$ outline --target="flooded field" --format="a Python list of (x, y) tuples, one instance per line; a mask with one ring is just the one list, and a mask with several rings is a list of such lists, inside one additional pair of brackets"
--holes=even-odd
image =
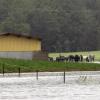
[(7, 75), (4, 77), (0, 76), (0, 100), (100, 100), (100, 72), (68, 72), (70, 73), (66, 73), (66, 82), (64, 85), (63, 78), (63, 73), (39, 73), (39, 79), (37, 80), (35, 76), (35, 72), (34, 74), (26, 75), (27, 74), (20, 76), (22, 77), (12, 76), (7, 76)]

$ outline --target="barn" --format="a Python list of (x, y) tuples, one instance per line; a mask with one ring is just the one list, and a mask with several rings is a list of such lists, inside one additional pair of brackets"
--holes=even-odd
[(24, 59), (28, 59), (32, 60), (33, 59), (38, 59), (45, 60), (48, 58), (47, 55), (48, 57), (47, 53), (42, 51), (41, 48), (42, 41), (41, 38), (37, 37), (24, 35), (12, 33), (0, 33), (0, 58), (9, 58)]

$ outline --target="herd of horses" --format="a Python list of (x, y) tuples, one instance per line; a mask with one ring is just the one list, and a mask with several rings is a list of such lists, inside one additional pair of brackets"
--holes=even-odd
[(48, 60), (50, 61), (63, 62), (84, 62), (82, 61), (89, 62), (93, 62), (95, 60), (95, 56), (93, 55), (84, 56), (82, 55), (70, 55), (66, 57), (67, 56), (62, 56), (60, 55), (54, 59), (53, 57), (49, 57)]

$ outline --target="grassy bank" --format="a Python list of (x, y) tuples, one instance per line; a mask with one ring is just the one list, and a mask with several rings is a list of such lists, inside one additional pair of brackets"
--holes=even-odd
[(76, 54), (80, 55), (87, 56), (90, 54), (95, 55), (95, 60), (96, 60), (100, 61), (100, 51), (90, 51), (86, 52), (72, 52), (60, 53), (49, 53), (49, 57), (53, 57), (54, 58), (60, 55), (65, 56), (72, 55), (76, 55)]
[(52, 72), (57, 71), (65, 71), (63, 70), (70, 71), (93, 71), (97, 70), (95, 71), (100, 71), (100, 64), (86, 63), (66, 63), (62, 62), (64, 63), (58, 62), (60, 63), (56, 62), (40, 61), (33, 60), (35, 61), (28, 60), (24, 60), (8, 59), (0, 59), (0, 71), (2, 74), (3, 68), (4, 65), (4, 69), (6, 73), (11, 72), (11, 73), (14, 72), (18, 72), (18, 68), (20, 67), (21, 68), (21, 72), (35, 72), (37, 70), (42, 72), (49, 71), (54, 71)]

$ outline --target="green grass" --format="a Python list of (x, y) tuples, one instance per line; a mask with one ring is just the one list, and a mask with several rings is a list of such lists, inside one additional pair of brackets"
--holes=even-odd
[(38, 70), (39, 71), (44, 72), (48, 72), (49, 70), (49, 72), (64, 71), (64, 70), (69, 71), (93, 71), (97, 70), (95, 71), (100, 71), (100, 64), (86, 63), (72, 63), (58, 62), (54, 62), (42, 61), (32, 60), (34, 61), (28, 60), (24, 60), (8, 59), (0, 59), (0, 72), (2, 73), (3, 66), (4, 66), (5, 72), (8, 73), (18, 72), (18, 68), (20, 67), (21, 68), (21, 72), (34, 72)]
[(99, 61), (100, 61), (100, 51), (90, 51), (86, 52), (70, 52), (66, 53), (68, 52), (64, 53), (49, 53), (49, 57), (53, 57), (54, 58), (60, 55), (64, 56), (73, 55), (77, 55), (75, 54), (81, 55), (82, 54), (84, 56), (88, 56), (90, 54), (95, 55), (95, 59)]

